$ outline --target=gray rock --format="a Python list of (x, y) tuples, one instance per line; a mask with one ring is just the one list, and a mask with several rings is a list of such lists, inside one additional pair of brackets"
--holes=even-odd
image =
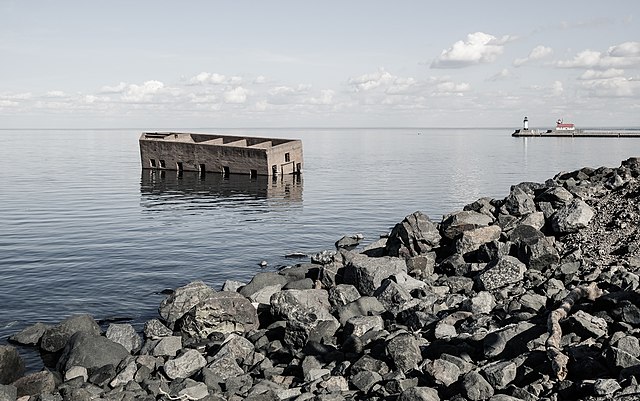
[(15, 386), (11, 385), (6, 385), (0, 384), (0, 401), (16, 401), (17, 395), (17, 390)]
[(455, 364), (451, 362), (444, 359), (437, 359), (433, 361), (426, 364), (425, 369), (426, 373), (432, 376), (434, 380), (437, 384), (443, 385), (447, 387), (458, 381), (459, 377), (461, 373), (460, 368)]
[(99, 368), (108, 365), (112, 365), (116, 366), (130, 354), (122, 345), (114, 342), (104, 337), (84, 332), (78, 332), (71, 337), (66, 346), (58, 362), (58, 370), (65, 372), (72, 367), (79, 366), (89, 369)]
[(471, 363), (471, 360), (465, 360), (464, 358), (457, 356), (444, 353), (440, 357), (440, 359), (454, 364), (460, 369), (460, 374), (464, 375), (474, 369), (475, 366)]
[(68, 381), (78, 377), (81, 377), (85, 383), (88, 379), (88, 369), (82, 366), (73, 366), (68, 369), (64, 375), (64, 381)]
[(338, 308), (356, 300), (361, 296), (356, 287), (350, 284), (340, 284), (329, 288), (328, 293), (328, 299), (330, 303), (334, 308)]
[(349, 236), (344, 236), (338, 240), (335, 244), (336, 248), (344, 248), (348, 249), (353, 248), (359, 245), (361, 238), (357, 236), (351, 235), (347, 235)]
[(434, 269), (436, 260), (436, 256), (435, 252), (428, 252), (421, 255), (414, 256), (406, 260), (408, 274), (411, 276), (421, 280), (425, 280), (429, 278), (434, 273)]
[(164, 337), (157, 343), (152, 352), (154, 356), (169, 356), (174, 357), (177, 353), (182, 347), (182, 337), (178, 336), (167, 336), (169, 337)]
[(472, 297), (467, 301), (463, 303), (463, 310), (469, 311), (475, 314), (489, 314), (493, 309), (496, 305), (495, 297), (491, 293), (487, 291), (479, 291), (476, 295)]
[(487, 381), (494, 389), (501, 390), (505, 388), (516, 378), (517, 366), (513, 361), (500, 361), (483, 366), (483, 370)]
[(607, 353), (607, 358), (610, 364), (611, 365), (617, 368), (627, 368), (634, 367), (640, 365), (640, 360), (632, 355), (616, 347), (611, 347)]
[(362, 371), (352, 376), (350, 382), (354, 386), (359, 390), (366, 394), (374, 385), (382, 380), (382, 376), (378, 373), (374, 371)]
[(8, 339), (11, 341), (23, 345), (37, 345), (44, 333), (50, 326), (43, 323), (36, 323), (32, 325), (13, 335)]
[(526, 270), (526, 266), (516, 258), (509, 256), (504, 256), (499, 259), (488, 264), (485, 271), (484, 271), (478, 275), (477, 280), (483, 289), (489, 291), (493, 291), (508, 285), (520, 282), (523, 278)]
[(173, 334), (172, 330), (168, 328), (161, 322), (157, 319), (151, 319), (145, 323), (144, 328), (144, 334), (147, 339), (151, 339), (156, 340), (160, 339), (164, 337), (172, 336)]
[(402, 392), (397, 401), (440, 401), (438, 391), (432, 388), (426, 387), (412, 387)]
[(524, 191), (519, 187), (515, 186), (505, 200), (503, 207), (507, 213), (513, 216), (519, 217), (536, 211), (534, 201), (531, 196)]
[(472, 203), (464, 206), (463, 210), (470, 210), (478, 212), (486, 215), (493, 218), (495, 214), (496, 210), (494, 204), (494, 200), (488, 197), (483, 197)]
[(121, 364), (124, 365), (114, 378), (109, 384), (113, 388), (126, 385), (130, 382), (134, 380), (134, 377), (137, 371), (137, 366), (134, 360), (130, 360), (127, 364), (123, 363)]
[(381, 285), (383, 280), (399, 273), (407, 273), (407, 267), (404, 259), (390, 257), (372, 258), (357, 253), (352, 259), (346, 269), (352, 270), (355, 282), (353, 283), (361, 294), (371, 296), (377, 288)]
[[(264, 290), (267, 287), (279, 289), (290, 281), (286, 277), (276, 272), (263, 272), (255, 275), (247, 285), (240, 289), (239, 293), (251, 300), (253, 295)], [(267, 299), (267, 302), (261, 302), (264, 303), (269, 303)], [(271, 292), (273, 293), (278, 290)]]
[(575, 198), (571, 203), (558, 210), (551, 218), (551, 226), (554, 232), (558, 234), (564, 234), (576, 232), (586, 227), (594, 216), (594, 210), (583, 201)]
[(367, 354), (365, 354), (352, 364), (350, 371), (354, 374), (365, 371), (373, 371), (377, 372), (382, 375), (386, 375), (390, 371), (389, 367), (386, 362), (375, 358)]
[(215, 332), (226, 334), (233, 333), (244, 333), (258, 328), (258, 316), (255, 308), (248, 299), (236, 292), (217, 292), (193, 307), (189, 312), (185, 314), (177, 325), (182, 333), (186, 334), (194, 338), (205, 339), (211, 334)]
[(534, 312), (538, 312), (546, 308), (547, 299), (545, 296), (530, 292), (527, 292), (520, 297), (518, 301), (521, 305), (523, 310)]
[(240, 367), (234, 358), (227, 356), (226, 357), (218, 358), (211, 362), (205, 369), (207, 369), (207, 373), (215, 377), (219, 382), (223, 383), (231, 378), (237, 377), (243, 375), (244, 373), (243, 369)]
[(309, 289), (313, 289), (315, 286), (315, 281), (310, 278), (306, 278), (298, 280), (292, 281), (291, 281), (286, 284), (282, 287), (283, 290), (292, 289), (305, 290)]
[(380, 315), (386, 311), (385, 307), (374, 297), (364, 296), (338, 309), (338, 313), (340, 324), (344, 325), (350, 319), (355, 316), (363, 316)]
[(121, 344), (127, 351), (132, 352), (139, 350), (142, 345), (142, 340), (140, 336), (133, 327), (131, 324), (110, 324), (106, 332), (106, 337), (112, 341)]
[(182, 287), (177, 288), (174, 293), (163, 300), (158, 310), (160, 315), (169, 328), (173, 328), (176, 321), (179, 319), (193, 307), (213, 295), (216, 292), (202, 281), (194, 281)]
[(462, 384), (464, 392), (469, 400), (473, 401), (477, 401), (486, 400), (494, 395), (494, 390), (488, 382), (476, 371), (473, 371), (468, 373), (463, 377)]
[(15, 347), (7, 345), (0, 345), (0, 384), (4, 385), (9, 384), (21, 376), (24, 371), (25, 367), (24, 363), (17, 350)]
[(69, 317), (60, 323), (45, 330), (41, 339), (40, 347), (44, 350), (50, 352), (56, 352), (62, 350), (73, 335), (78, 332), (82, 332), (94, 335), (100, 335), (100, 329), (98, 325), (90, 315), (83, 314)]
[(479, 249), (481, 245), (494, 241), (499, 239), (502, 229), (497, 225), (491, 225), (493, 226), (482, 227), (464, 231), (460, 237), (456, 240), (455, 245), (456, 253), (462, 255)]
[(450, 239), (454, 239), (465, 231), (487, 226), (491, 224), (494, 220), (494, 218), (485, 214), (479, 213), (475, 211), (466, 210), (452, 213), (443, 217), (443, 220), (440, 225), (440, 231), (443, 236)]
[(536, 327), (536, 325), (532, 323), (524, 321), (504, 327), (499, 330), (487, 334), (484, 339), (484, 353), (487, 358), (493, 358), (499, 356), (507, 347), (510, 342), (515, 340), (519, 335), (527, 331)]
[(386, 351), (397, 370), (405, 373), (413, 369), (416, 369), (422, 358), (418, 342), (414, 336), (410, 334), (399, 334), (389, 341), (386, 346)]
[[(489, 397), (489, 401), (523, 401), (523, 398), (519, 398), (505, 394), (496, 394), (490, 398)], [(516, 390), (520, 390), (522, 389), (518, 389)]]
[(413, 299), (410, 293), (391, 279), (385, 279), (380, 287), (377, 288), (373, 295), (378, 299), (385, 309), (395, 315), (406, 308), (406, 304)]
[(621, 385), (614, 379), (597, 379), (594, 384), (594, 394), (601, 396), (608, 396), (613, 394), (621, 389)]
[(224, 291), (237, 292), (247, 284), (239, 281), (231, 280), (225, 280), (225, 281), (220, 291)]
[(190, 349), (179, 356), (166, 362), (164, 366), (164, 371), (170, 379), (187, 378), (194, 374), (206, 365), (206, 360), (197, 350)]
[(399, 256), (407, 258), (426, 253), (439, 245), (441, 236), (437, 227), (426, 215), (418, 211), (410, 215), (406, 216), (402, 222), (395, 225), (387, 241), (386, 250), (387, 254), (391, 256)]
[(12, 384), (17, 390), (17, 397), (28, 396), (34, 396), (42, 394), (51, 394), (55, 389), (55, 381), (53, 373), (46, 371), (41, 371), (39, 372), (30, 374), (22, 377), (13, 382)]
[(597, 338), (607, 335), (607, 322), (602, 318), (593, 316), (582, 310), (578, 310), (570, 316), (569, 320), (573, 323), (577, 332), (582, 335)]
[(560, 186), (555, 186), (545, 190), (541, 194), (537, 196), (535, 200), (538, 202), (550, 202), (554, 208), (559, 208), (569, 204), (574, 198), (571, 192)]
[(205, 383), (200, 382), (190, 379), (186, 379), (173, 388), (170, 394), (175, 397), (174, 399), (194, 400), (198, 400), (206, 398), (209, 394), (209, 390)]
[(311, 289), (313, 290), (286, 290), (275, 293), (271, 300), (271, 311), (274, 316), (278, 316), (290, 321), (309, 322), (309, 324), (314, 324), (311, 322), (332, 321), (336, 321), (330, 312), (331, 306), (329, 302), (327, 291)]
[(227, 357), (231, 357), (237, 360), (246, 360), (254, 351), (254, 344), (246, 338), (235, 334), (232, 334), (227, 337), (218, 351), (215, 355), (216, 358)]
[(518, 225), (528, 225), (540, 230), (545, 226), (546, 220), (544, 212), (533, 212), (523, 217), (518, 221)]
[(359, 337), (363, 335), (367, 332), (371, 330), (382, 330), (384, 327), (384, 322), (381, 316), (354, 316), (347, 321), (345, 325), (345, 332)]
[(627, 353), (636, 358), (640, 357), (640, 341), (637, 337), (626, 335), (617, 340), (615, 344), (617, 348)]

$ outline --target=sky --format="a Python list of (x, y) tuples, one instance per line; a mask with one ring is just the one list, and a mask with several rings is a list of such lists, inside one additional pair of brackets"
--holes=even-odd
[(308, 127), (519, 127), (526, 115), (532, 127), (551, 127), (559, 117), (580, 127), (640, 127), (640, 1), (614, 1), (481, 1), (300, 1), (186, 1), (0, 0), (0, 128), (73, 128)]

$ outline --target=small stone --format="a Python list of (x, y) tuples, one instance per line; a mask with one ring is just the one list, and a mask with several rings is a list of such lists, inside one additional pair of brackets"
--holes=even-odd
[(441, 359), (437, 359), (432, 362), (428, 363), (426, 367), (426, 371), (432, 376), (437, 383), (448, 387), (449, 386), (458, 381), (461, 372), (458, 366), (451, 362)]
[(494, 395), (494, 390), (492, 387), (478, 372), (473, 371), (466, 374), (463, 379), (462, 384), (465, 393), (468, 399), (472, 401), (477, 401), (486, 400)]
[(359, 337), (363, 335), (367, 332), (371, 330), (382, 330), (384, 327), (384, 321), (381, 316), (354, 316), (348, 320), (345, 326), (345, 332)]
[(402, 392), (402, 393), (398, 399), (398, 401), (441, 401), (437, 390), (429, 387), (412, 387)]
[(137, 364), (133, 360), (128, 363), (125, 366), (115, 377), (109, 384), (113, 388), (120, 386), (124, 386), (133, 380), (135, 375), (137, 371)]
[(153, 356), (169, 356), (173, 357), (182, 347), (182, 337), (176, 336), (171, 336), (167, 337), (163, 337), (153, 350)]
[(378, 373), (373, 371), (362, 371), (352, 376), (350, 382), (358, 389), (366, 394), (374, 385), (382, 380), (382, 376)]
[(422, 359), (420, 350), (416, 338), (410, 334), (400, 334), (391, 339), (386, 346), (387, 353), (397, 369), (403, 373), (416, 368)]
[(517, 371), (517, 365), (511, 361), (503, 361), (499, 362), (493, 363), (483, 366), (483, 370), (488, 383), (494, 388), (500, 390), (506, 388), (508, 384), (512, 382), (515, 379)]
[(576, 325), (576, 329), (580, 332), (580, 334), (592, 337), (597, 338), (607, 335), (607, 325), (606, 321), (602, 318), (596, 317), (589, 314), (581, 310), (578, 310), (570, 316), (570, 320)]
[(73, 366), (66, 370), (64, 377), (64, 381), (68, 381), (77, 377), (82, 377), (83, 381), (87, 382), (88, 378), (88, 372), (86, 367), (82, 366)]
[(170, 379), (185, 378), (190, 377), (206, 365), (206, 359), (197, 351), (192, 349), (187, 351), (175, 359), (171, 359), (164, 364), (164, 371)]
[(517, 259), (511, 256), (504, 256), (494, 262), (488, 264), (486, 270), (479, 274), (477, 279), (484, 290), (493, 291), (508, 285), (520, 282), (524, 278), (524, 274), (526, 270), (526, 266)]
[(163, 300), (159, 308), (159, 315), (166, 321), (169, 328), (173, 328), (175, 322), (179, 319), (194, 306), (213, 295), (216, 292), (202, 281), (194, 281), (182, 287), (177, 288), (174, 293)]
[(621, 389), (620, 384), (614, 379), (597, 379), (594, 384), (594, 392), (596, 395), (603, 396), (611, 395)]
[(130, 352), (134, 352), (138, 350), (142, 345), (142, 340), (139, 335), (135, 330), (132, 325), (128, 324), (111, 324), (108, 328), (106, 333), (106, 337), (112, 341), (120, 344), (126, 348)]
[(35, 396), (41, 394), (51, 394), (55, 389), (55, 381), (53, 373), (46, 371), (40, 371), (42, 372), (33, 373), (22, 377), (11, 384), (17, 388), (17, 397), (28, 396)]
[(145, 323), (144, 328), (144, 334), (146, 338), (156, 340), (173, 335), (173, 332), (157, 319), (151, 319)]

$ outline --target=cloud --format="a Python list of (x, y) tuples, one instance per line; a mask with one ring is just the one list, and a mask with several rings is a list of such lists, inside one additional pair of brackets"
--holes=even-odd
[(562, 82), (556, 80), (552, 85), (551, 92), (552, 96), (557, 97), (561, 96), (564, 92), (564, 87)]
[(333, 103), (333, 98), (335, 94), (335, 91), (328, 89), (324, 90), (320, 90), (320, 96), (316, 97), (313, 97), (309, 99), (309, 103), (315, 105), (329, 105)]
[(611, 68), (603, 71), (589, 70), (585, 71), (578, 79), (582, 80), (607, 79), (621, 76), (624, 74), (624, 70)]
[(551, 55), (553, 52), (552, 48), (543, 46), (544, 45), (538, 45), (532, 50), (526, 58), (520, 58), (514, 60), (513, 65), (517, 67), (529, 62), (543, 59)]
[(597, 97), (635, 97), (640, 95), (640, 81), (635, 80), (623, 77), (612, 77), (614, 78), (602, 79), (597, 79), (585, 81), (582, 82), (582, 87), (588, 91), (590, 96)]
[(443, 94), (441, 93), (457, 94), (470, 91), (471, 87), (470, 84), (466, 83), (444, 82), (437, 84), (436, 89), (438, 93)]
[(189, 79), (189, 83), (193, 85), (218, 84), (223, 84), (226, 82), (227, 78), (223, 75), (215, 73), (202, 72)]
[(562, 68), (576, 68), (599, 69), (622, 68), (636, 66), (640, 65), (640, 42), (626, 42), (619, 45), (609, 47), (606, 53), (601, 52), (588, 49), (580, 52), (572, 59), (557, 62), (556, 66)]
[(439, 57), (434, 60), (431, 64), (431, 68), (462, 68), (483, 63), (489, 63), (495, 61), (497, 57), (503, 53), (504, 44), (514, 39), (507, 35), (499, 39), (492, 35), (481, 32), (467, 34), (466, 42), (461, 40), (454, 43), (450, 48), (443, 50)]
[(510, 70), (506, 68), (505, 68), (500, 71), (487, 79), (487, 81), (494, 81), (492, 82), (506, 80), (512, 77), (512, 74)]
[(248, 94), (248, 90), (240, 86), (224, 92), (224, 99), (225, 103), (234, 104), (242, 104), (246, 102)]
[(153, 97), (155, 95), (161, 92), (165, 87), (163, 83), (159, 81), (155, 80), (151, 80), (145, 82), (141, 85), (132, 84), (127, 87), (122, 96), (123, 100), (131, 102), (141, 102), (150, 101)]
[(380, 68), (377, 72), (373, 73), (365, 74), (358, 77), (350, 78), (348, 82), (352, 89), (352, 90), (356, 92), (373, 90), (379, 87), (388, 85), (394, 82), (397, 77), (394, 76), (382, 68)]
[(123, 93), (127, 87), (127, 83), (121, 82), (118, 85), (114, 86), (104, 86), (100, 89), (100, 93), (106, 93), (104, 94), (111, 93)]

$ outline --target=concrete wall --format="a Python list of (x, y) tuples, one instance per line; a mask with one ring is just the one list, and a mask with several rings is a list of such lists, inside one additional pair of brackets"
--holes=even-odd
[(203, 165), (206, 172), (214, 172), (218, 173), (270, 175), (274, 174), (274, 165), (276, 175), (283, 175), (301, 172), (303, 166), (302, 143), (298, 140), (211, 135), (182, 133), (144, 133), (140, 138), (141, 162), (144, 169), (151, 168), (169, 170), (201, 171)]

